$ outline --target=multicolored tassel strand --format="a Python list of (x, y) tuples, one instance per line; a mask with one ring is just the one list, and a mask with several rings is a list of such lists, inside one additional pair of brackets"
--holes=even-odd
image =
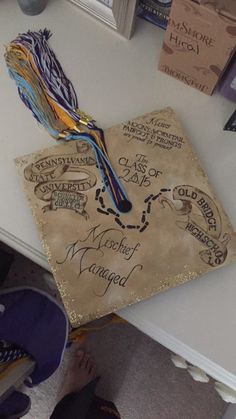
[(51, 136), (57, 139), (72, 140), (86, 140), (94, 150), (103, 181), (118, 211), (126, 213), (131, 210), (132, 205), (128, 199), (119, 179), (114, 171), (110, 162), (105, 143), (103, 130), (97, 127), (93, 119), (79, 110), (77, 96), (72, 84), (65, 75), (62, 68), (48, 42), (51, 35), (47, 29), (37, 32), (28, 32), (20, 35), (6, 47), (5, 57), (10, 77), (15, 80), (19, 94), (23, 102), (32, 112), (37, 121), (44, 126)]

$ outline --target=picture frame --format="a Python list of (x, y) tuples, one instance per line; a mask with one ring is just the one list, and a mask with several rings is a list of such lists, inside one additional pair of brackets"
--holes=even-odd
[(136, 9), (138, 4), (138, 0), (68, 0), (73, 3), (99, 20), (110, 27), (117, 32), (126, 38), (130, 39), (133, 33), (135, 17), (136, 17)]

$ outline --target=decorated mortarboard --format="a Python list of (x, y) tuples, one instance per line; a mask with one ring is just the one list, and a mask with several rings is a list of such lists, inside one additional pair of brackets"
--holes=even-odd
[(153, 112), (110, 128), (104, 132), (96, 126), (94, 121), (79, 110), (75, 92), (48, 44), (49, 33), (45, 31), (38, 33), (29, 33), (21, 35), (7, 47), (6, 59), (10, 74), (16, 81), (21, 98), (32, 111), (36, 119), (45, 126), (50, 134), (61, 141), (56, 145), (16, 159), (16, 163), (24, 184), (24, 188), (34, 215), (47, 258), (73, 326), (78, 326), (200, 276), (207, 272), (223, 266), (236, 258), (235, 234), (228, 218), (210, 186), (208, 179), (173, 110), (169, 108)]

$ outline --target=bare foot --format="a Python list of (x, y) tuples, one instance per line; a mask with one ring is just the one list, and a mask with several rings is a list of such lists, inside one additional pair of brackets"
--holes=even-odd
[(62, 392), (61, 390), (59, 399), (61, 399), (70, 393), (74, 392), (78, 392), (89, 383), (94, 380), (97, 376), (96, 364), (89, 354), (80, 349), (77, 349), (73, 356), (68, 369), (64, 382)]

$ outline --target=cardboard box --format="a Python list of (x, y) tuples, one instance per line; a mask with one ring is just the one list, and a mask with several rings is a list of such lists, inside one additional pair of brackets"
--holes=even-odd
[(210, 95), (213, 91), (236, 47), (236, 0), (173, 0), (168, 27), (165, 36), (159, 64), (159, 69), (169, 75), (205, 93)]

